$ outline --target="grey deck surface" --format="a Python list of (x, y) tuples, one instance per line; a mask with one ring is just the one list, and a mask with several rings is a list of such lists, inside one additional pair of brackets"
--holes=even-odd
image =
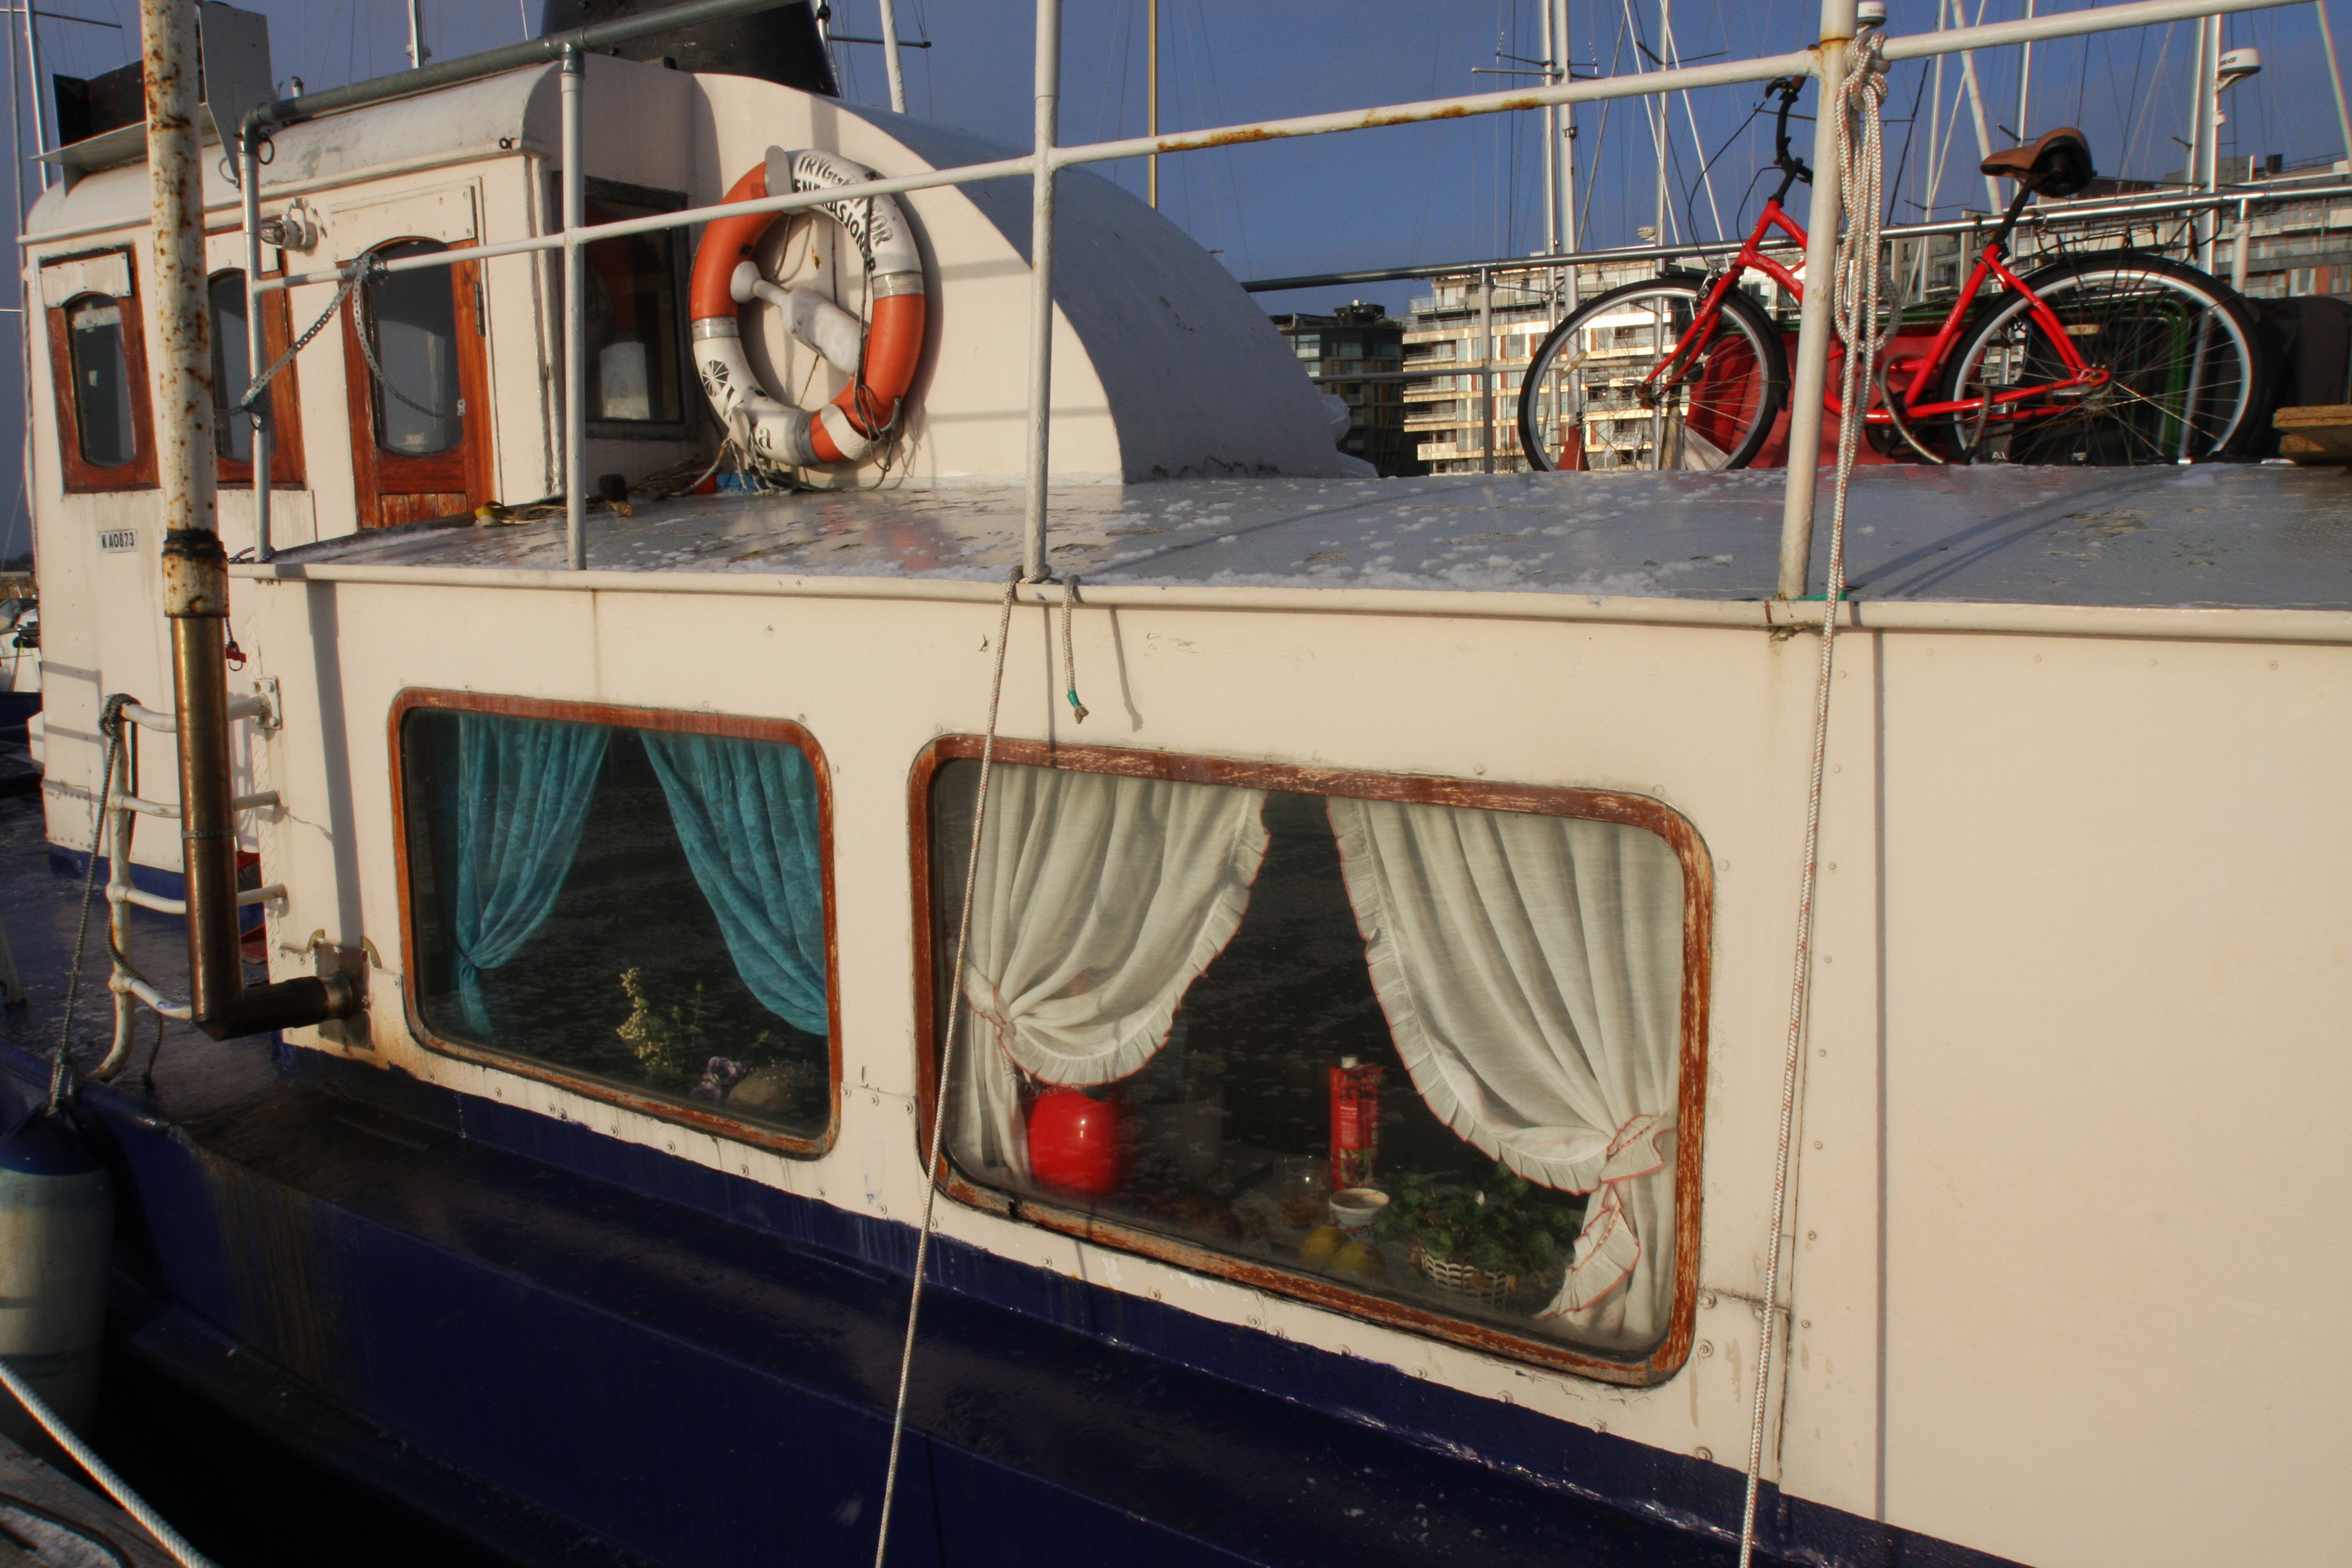
[[(1768, 597), (1774, 590), (1783, 474), (1757, 471), (1733, 474), (1454, 476), (1387, 480), (1249, 479), (1058, 489), (1051, 498), (1055, 570), (1103, 584), (1312, 586), (1547, 592), (1732, 600)], [(2352, 472), (2270, 465), (2121, 469), (1870, 468), (1856, 473), (1851, 498), (1849, 574), (1856, 598), (2112, 605), (2352, 608)], [(1019, 558), (1020, 492), (991, 489), (692, 498), (641, 509), (634, 519), (590, 515), (589, 566), (604, 571), (1001, 579)], [(557, 570), (565, 558), (562, 521), (502, 527), (415, 525), (289, 550), (279, 562)], [(1824, 477), (1814, 563), (1816, 592), (1826, 555), (1829, 487)]]

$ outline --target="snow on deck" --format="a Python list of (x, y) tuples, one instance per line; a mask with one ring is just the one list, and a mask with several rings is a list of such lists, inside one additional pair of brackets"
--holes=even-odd
[[(1056, 489), (1051, 500), (1053, 567), (1097, 584), (1474, 590), (1742, 600), (1774, 593), (1783, 474), (1758, 471), (1725, 474), (1528, 474), (1389, 479), (1239, 479)], [(2352, 608), (2352, 472), (2271, 465), (2121, 469), (1869, 468), (1855, 473), (1851, 499), (1849, 574), (1857, 599), (2115, 605)], [(587, 564), (596, 571), (1001, 580), (1020, 558), (1021, 493), (994, 488), (713, 496), (641, 507), (634, 519), (591, 513)], [(518, 526), (408, 525), (288, 550), (276, 563), (561, 570), (564, 546), (562, 519)], [(1826, 556), (1830, 487), (1824, 475), (1814, 561), (1816, 588)]]

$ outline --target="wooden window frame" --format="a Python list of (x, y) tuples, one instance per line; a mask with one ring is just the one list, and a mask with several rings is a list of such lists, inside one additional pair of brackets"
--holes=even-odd
[(80, 299), (110, 297), (79, 293), (58, 306), (47, 308), (52, 381), (63, 489), (67, 494), (113, 493), (158, 489), (157, 459), (136, 252), (132, 246), (116, 245), (68, 255), (37, 258), (35, 270), (68, 262), (119, 254), (125, 259), (131, 292), (113, 300), (119, 308), (136, 451), (131, 462), (117, 467), (99, 467), (83, 458), (79, 402), (66, 315)]
[[(397, 898), (399, 901), (404, 973), (412, 982), (402, 986), (404, 1014), (413, 1037), (433, 1052), (526, 1077), (656, 1119), (799, 1158), (814, 1158), (828, 1152), (839, 1136), (842, 1072), (842, 1027), (834, 853), (834, 803), (829, 768), (821, 747), (803, 725), (788, 721), (504, 696), (441, 689), (412, 689), (400, 692), (392, 705), (388, 727)], [(824, 946), (827, 969), (828, 1110), (824, 1130), (814, 1137), (790, 1133), (688, 1103), (609, 1083), (516, 1052), (440, 1037), (426, 1025), (415, 979), (423, 973), (410, 882), (409, 805), (401, 730), (408, 714), (421, 710), (467, 712), (504, 717), (594, 723), (616, 728), (754, 740), (795, 745), (808, 760), (815, 778), (819, 809), (819, 856), (824, 910)]]
[[(1675, 1278), (1667, 1332), (1648, 1355), (1630, 1360), (1508, 1331), (1350, 1289), (1329, 1277), (1272, 1266), (1061, 1204), (976, 1184), (950, 1160), (943, 1162), (940, 1190), (968, 1206), (1402, 1331), (1610, 1384), (1643, 1387), (1666, 1381), (1684, 1366), (1695, 1341), (1711, 950), (1712, 863), (1693, 825), (1661, 801), (1624, 794), (1293, 765), (999, 738), (993, 744), (996, 763), (1292, 793), (1528, 813), (1622, 824), (1656, 832), (1675, 852), (1684, 874), (1684, 936), (1675, 1160)], [(983, 737), (956, 733), (934, 740), (917, 758), (909, 785), (919, 1158), (928, 1159), (940, 1038), (929, 822), (933, 782), (943, 763), (981, 757)]]
[[(270, 416), (270, 489), (296, 490), (307, 488), (299, 388), (298, 362), (290, 359), (272, 382), (268, 395)], [(289, 307), (286, 291), (278, 289), (261, 297), (266, 361), (253, 370), (257, 374), (285, 354), (291, 341)], [(252, 463), (216, 454), (216, 483), (250, 489), (254, 476)], [(207, 274), (208, 307), (210, 285), (226, 275), (244, 276), (243, 266), (230, 266)], [(260, 274), (264, 279), (283, 276), (282, 269)]]
[[(486, 280), (481, 260), (466, 254), (478, 247), (474, 242), (457, 245), (423, 236), (396, 236), (372, 245), (362, 258), (404, 244), (433, 244), (462, 258), (430, 269), (448, 277), (453, 292), (453, 320), (458, 341), (458, 384), (467, 412), (460, 416), (461, 440), (450, 452), (461, 454), (462, 488), (468, 510), (496, 497), (498, 487), (491, 432), (492, 416), (487, 333)], [(345, 355), (345, 386), (358, 526), (362, 531), (392, 525), (382, 521), (384, 496), (428, 493), (403, 487), (397, 471), (386, 476), (385, 451), (375, 441), (376, 385), (358, 336), (359, 289), (340, 309)], [(392, 454), (394, 462), (416, 460)]]

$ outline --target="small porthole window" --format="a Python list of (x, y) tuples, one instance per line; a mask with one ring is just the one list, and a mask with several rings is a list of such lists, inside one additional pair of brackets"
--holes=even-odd
[[(919, 778), (929, 822), (926, 1047), (936, 1048), (944, 1007), (957, 1006), (961, 1045), (942, 1100), (955, 1195), (1048, 1226), (1413, 1331), (1623, 1384), (1656, 1381), (1682, 1363), (1693, 1322), (1696, 1183), (1704, 1068), (1708, 870), (1695, 832), (1670, 808), (1639, 797), (1000, 742), (974, 850), (979, 766), (964, 739), (937, 743)], [(954, 968), (968, 856), (976, 889), (961, 973)]]
[(138, 453), (131, 372), (126, 350), (124, 313), (118, 300), (87, 295), (72, 301), (65, 310), (80, 457), (93, 468), (119, 468), (135, 462)]
[(832, 1134), (836, 1067), (826, 771), (809, 737), (793, 724), (441, 694), (411, 694), (397, 722), (413, 1006), (425, 1037), (442, 1049), (509, 1066), (637, 1109), (805, 1153), (823, 1147)]

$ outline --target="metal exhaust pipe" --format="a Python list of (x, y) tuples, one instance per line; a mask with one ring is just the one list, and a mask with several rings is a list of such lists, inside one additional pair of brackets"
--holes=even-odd
[(165, 611), (171, 626), (193, 1021), (216, 1040), (317, 1024), (354, 1015), (362, 998), (346, 974), (307, 976), (247, 990), (239, 945), (226, 657), (228, 576), (216, 520), (214, 403), (204, 248), (194, 0), (141, 0), (158, 306), (163, 342), (154, 404), (164, 527), (163, 568)]

